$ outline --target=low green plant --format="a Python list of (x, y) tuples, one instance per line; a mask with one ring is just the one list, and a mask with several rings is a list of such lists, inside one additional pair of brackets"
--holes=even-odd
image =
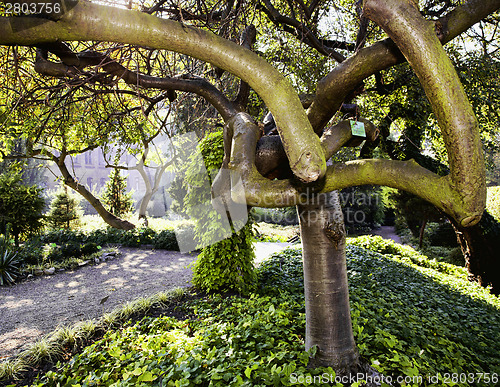
[(37, 265), (43, 262), (44, 254), (43, 244), (39, 237), (35, 237), (29, 239), (24, 243), (17, 249), (18, 259), (22, 265)]
[(64, 346), (68, 347), (72, 349), (76, 348), (78, 341), (82, 338), (81, 333), (77, 326), (62, 326), (55, 330), (51, 335), (51, 340), (52, 340)]
[(20, 263), (17, 257), (17, 253), (14, 249), (13, 245), (9, 237), (9, 230), (8, 228), (5, 235), (0, 235), (0, 286), (8, 284), (14, 283), (19, 274), (19, 269)]
[(17, 358), (12, 360), (8, 360), (0, 362), (0, 381), (10, 379), (17, 380), (19, 379), (19, 375), (27, 369), (27, 365), (24, 359), (20, 358)]
[(175, 232), (172, 230), (163, 230), (154, 236), (152, 241), (154, 249), (163, 249), (173, 251), (179, 251), (179, 248)]
[[(235, 385), (290, 385), (305, 384), (342, 386), (338, 383), (326, 383), (322, 377), (333, 380), (333, 371), (327, 368), (307, 369), (310, 354), (304, 351), (305, 314), (301, 249), (287, 249), (263, 262), (257, 270), (259, 286), (256, 292), (247, 297), (213, 295), (184, 300), (179, 307), (187, 319), (146, 317), (133, 325), (126, 325), (117, 330), (109, 330), (104, 337), (86, 348), (83, 352), (37, 381), (35, 386), (80, 385), (121, 385), (184, 386), (207, 385), (220, 386)], [(364, 242), (373, 248), (380, 240), (349, 239), (347, 256), (353, 328), (359, 351), (383, 376), (407, 378), (406, 386), (487, 386), (484, 382), (454, 382), (451, 374), (488, 375), (493, 384), (497, 382), (500, 374), (500, 347), (500, 299), (453, 271), (448, 273), (423, 263), (425, 256), (413, 263), (415, 252), (398, 246), (384, 248), (393, 252), (384, 254), (358, 246)]]
[(63, 352), (62, 349), (62, 343), (57, 341), (52, 338), (48, 337), (44, 337), (33, 344), (27, 349), (20, 354), (20, 357), (24, 359), (31, 364), (39, 364), (43, 361), (47, 361), (54, 362), (60, 358)]

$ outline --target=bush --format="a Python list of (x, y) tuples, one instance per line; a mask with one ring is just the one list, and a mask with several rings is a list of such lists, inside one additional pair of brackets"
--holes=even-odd
[(22, 184), (21, 175), (13, 171), (0, 175), (0, 232), (5, 234), (8, 225), (11, 224), (11, 234), (14, 236), (16, 245), (19, 245), (19, 238), (29, 236), (39, 232), (43, 227), (42, 219), (43, 219), (42, 213), (45, 206), (45, 202), (42, 196), (42, 189), (32, 186), (27, 186)]
[(19, 268), (20, 262), (18, 261), (17, 254), (14, 250), (14, 247), (9, 235), (9, 228), (7, 228), (5, 235), (0, 235), (0, 286), (7, 284), (13, 283), (19, 274)]
[(100, 246), (93, 242), (87, 242), (81, 246), (81, 255), (84, 256), (90, 255), (96, 253), (100, 250)]
[(455, 230), (451, 224), (452, 223), (441, 223), (428, 234), (428, 240), (430, 244), (436, 246), (455, 247), (458, 245), (457, 238), (457, 234), (456, 236)]
[(46, 216), (46, 220), (50, 228), (57, 230), (61, 228), (68, 229), (72, 228), (78, 225), (79, 220), (81, 216), (81, 209), (80, 209), (76, 198), (68, 193), (68, 188), (65, 186), (61, 186), (52, 202), (51, 202), (49, 211)]
[(210, 207), (211, 199), (211, 182), (209, 175), (214, 173), (221, 166), (224, 153), (222, 132), (214, 132), (206, 136), (198, 145), (198, 150), (204, 158), (201, 160), (198, 153), (192, 156), (186, 175), (186, 181), (189, 187), (188, 193), (185, 199), (186, 211), (195, 222), (195, 235), (198, 241), (201, 241), (203, 249), (195, 263), (193, 270), (193, 285), (205, 291), (212, 292), (234, 291), (244, 293), (252, 289), (255, 285), (255, 274), (253, 270), (254, 253), (252, 241), (254, 235), (251, 216), (248, 221), (239, 231), (235, 232), (233, 224), (230, 225), (231, 229), (224, 227), (223, 216)]
[(488, 193), (487, 198), (487, 206), (486, 206), (488, 211), (492, 215), (499, 221), (500, 221), (500, 186), (495, 186), (497, 187), (489, 187), (487, 193)]
[(163, 249), (173, 251), (179, 251), (179, 247), (177, 241), (175, 233), (173, 230), (163, 230), (155, 236), (152, 242), (155, 249)]
[(41, 241), (40, 237), (34, 237), (26, 241), (17, 251), (17, 256), (21, 264), (36, 265), (40, 264), (43, 260), (44, 254), (43, 248), (43, 244)]

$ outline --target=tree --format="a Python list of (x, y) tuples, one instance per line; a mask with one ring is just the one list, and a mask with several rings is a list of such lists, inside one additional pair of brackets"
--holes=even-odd
[(70, 195), (66, 186), (61, 185), (50, 205), (49, 211), (45, 217), (48, 224), (52, 229), (57, 229), (61, 228), (70, 229), (72, 225), (78, 222), (81, 215), (78, 200), (72, 195)]
[(126, 178), (123, 176), (118, 168), (114, 168), (111, 172), (105, 186), (105, 190), (102, 197), (102, 200), (104, 204), (113, 215), (120, 217), (130, 213), (133, 209), (133, 201), (131, 193), (127, 193), (127, 185)]
[[(483, 19), (495, 29), (500, 0), (423, 1), (420, 10), (415, 2), (403, 0), (326, 1), (250, 2), (194, 2), (182, 6), (162, 0), (151, 4), (133, 5), (142, 12), (103, 6), (97, 3), (65, 0), (58, 12), (30, 16), (9, 16), (0, 18), (0, 44), (38, 47), (35, 66), (39, 73), (63, 79), (77, 89), (82, 85), (97, 85), (111, 95), (127, 96), (127, 101), (135, 94), (140, 101), (149, 101), (149, 106), (139, 108), (144, 112), (157, 101), (175, 101), (178, 91), (194, 93), (204, 98), (216, 109), (224, 123), (225, 154), (222, 169), (213, 185), (214, 196), (222, 198), (227, 209), (237, 202), (249, 206), (272, 207), (299, 206), (303, 239), (306, 303), (306, 348), (319, 347), (313, 365), (334, 365), (339, 374), (357, 372), (361, 367), (349, 323), (349, 303), (345, 273), (344, 228), (333, 191), (355, 185), (384, 185), (410, 192), (431, 203), (465, 229), (478, 224), (484, 211), (486, 196), (484, 159), (478, 123), (453, 64), (442, 46)], [(360, 145), (362, 141), (375, 143), (379, 131), (372, 123), (359, 117), (360, 105), (353, 103), (364, 92), (364, 83), (405, 61), (414, 70), (430, 103), (435, 129), (439, 128), (450, 172), (442, 177), (412, 160), (368, 159), (364, 158), (327, 165), (326, 161), (343, 147)], [(200, 60), (196, 74), (173, 76), (164, 71), (169, 60), (157, 65), (166, 49)], [(265, 59), (251, 50), (256, 34), (252, 20), (264, 34), (272, 30), (273, 43), (265, 42), (257, 49), (283, 47)], [(332, 17), (331, 9), (342, 13), (340, 40), (324, 32), (319, 22)], [(274, 115), (275, 129), (255, 121), (263, 116), (262, 105)], [(290, 44), (301, 48), (298, 61), (283, 54), (283, 48)], [(244, 197), (232, 194), (235, 183), (245, 187)], [(314, 66), (321, 71), (308, 71), (321, 57), (325, 66)], [(290, 72), (290, 81), (271, 64), (270, 60), (283, 71)], [(99, 46), (80, 46), (87, 41), (100, 41)], [(348, 114), (348, 120), (339, 119), (337, 112)], [(332, 325), (332, 315), (341, 321)], [(299, 91), (312, 94), (299, 96)]]
[(45, 205), (45, 201), (42, 195), (42, 189), (35, 186), (28, 186), (23, 184), (20, 173), (11, 170), (7, 173), (0, 175), (0, 229), (2, 234), (6, 235), (7, 229), (9, 226), (12, 235), (14, 236), (16, 246), (19, 246), (20, 237), (31, 235), (40, 231), (43, 227), (43, 212)]

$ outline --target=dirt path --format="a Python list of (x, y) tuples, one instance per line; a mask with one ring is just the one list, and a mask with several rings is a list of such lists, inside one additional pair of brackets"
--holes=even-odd
[(395, 242), (398, 243), (402, 243), (402, 242), (401, 238), (397, 235), (393, 226), (381, 226), (380, 228), (371, 232), (374, 235), (378, 235), (384, 238), (385, 239), (391, 239)]
[[(12, 286), (0, 287), (0, 360), (15, 355), (44, 335), (50, 333), (60, 325), (70, 325), (74, 322), (96, 318), (122, 304), (142, 296), (150, 296), (156, 293), (181, 286), (189, 286), (192, 275), (191, 269), (186, 267), (196, 259), (196, 255), (160, 250), (125, 248), (120, 248), (120, 256), (97, 265), (85, 266), (75, 270), (57, 273), (52, 276), (37, 277)], [(288, 246), (288, 243), (256, 243), (256, 263), (260, 262), (266, 257)], [(103, 304), (99, 304), (106, 296), (110, 296)]]
[[(77, 270), (58, 273), (52, 276), (39, 277), (8, 287), (0, 287), (0, 359), (17, 354), (38, 338), (52, 331), (60, 324), (67, 325), (77, 321), (96, 318), (122, 304), (142, 296), (149, 296), (162, 291), (181, 286), (188, 286), (193, 275), (187, 265), (195, 260), (195, 255), (159, 250), (120, 248), (121, 256), (96, 265), (82, 267)], [(108, 300), (101, 305), (100, 300), (109, 295)]]

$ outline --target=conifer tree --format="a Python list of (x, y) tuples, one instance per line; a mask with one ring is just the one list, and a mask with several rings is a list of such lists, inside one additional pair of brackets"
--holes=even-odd
[(53, 229), (61, 229), (59, 228), (69, 229), (77, 224), (81, 215), (81, 211), (78, 200), (68, 192), (68, 188), (64, 185), (62, 185), (56, 194), (55, 198), (51, 202), (49, 211), (46, 217), (49, 227)]
[(110, 174), (105, 186), (105, 190), (102, 197), (102, 201), (107, 210), (116, 216), (120, 217), (133, 211), (134, 207), (132, 193), (127, 193), (127, 184), (126, 179), (120, 172), (118, 168), (114, 168)]

